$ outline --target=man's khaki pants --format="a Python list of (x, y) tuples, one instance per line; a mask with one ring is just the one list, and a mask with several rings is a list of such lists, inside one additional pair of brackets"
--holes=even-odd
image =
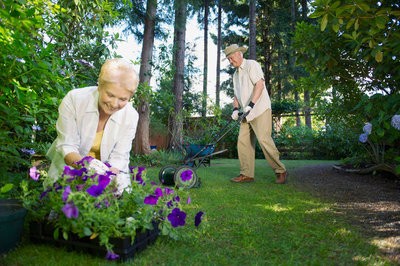
[(250, 177), (254, 177), (255, 163), (255, 153), (256, 139), (258, 141), (265, 157), (265, 158), (275, 173), (281, 173), (286, 172), (286, 168), (279, 158), (279, 152), (276, 147), (271, 135), (272, 131), (272, 120), (271, 109), (267, 109), (264, 113), (249, 122), (244, 119), (241, 123), (239, 133), (237, 145), (239, 161), (240, 161), (240, 174), (245, 175)]

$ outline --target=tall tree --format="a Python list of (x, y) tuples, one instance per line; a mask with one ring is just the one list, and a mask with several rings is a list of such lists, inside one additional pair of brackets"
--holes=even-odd
[(149, 101), (151, 90), (150, 85), (153, 49), (154, 45), (155, 32), (155, 25), (157, 6), (157, 0), (147, 0), (147, 9), (145, 17), (144, 30), (141, 55), (141, 62), (139, 76), (140, 81), (138, 97), (139, 107), (138, 105), (139, 119), (135, 140), (135, 144), (133, 148), (135, 154), (147, 154), (150, 152), (149, 137), (150, 115)]
[[(295, 0), (291, 0), (291, 28), (293, 32), (295, 30), (296, 18), (296, 2)], [(299, 110), (297, 109), (295, 113), (296, 115), (296, 126), (301, 126), (301, 122)], [(292, 54), (289, 61), (290, 62), (290, 66), (293, 70), (295, 67), (295, 58), (293, 52)], [(296, 89), (294, 93), (295, 98), (295, 102), (298, 103), (300, 99), (299, 93)], [(294, 70), (294, 80), (297, 80), (297, 75)], [(307, 97), (305, 96), (304, 96), (305, 98)]]
[(221, 51), (222, 45), (221, 47), (222, 39), (221, 29), (222, 21), (222, 0), (218, 0), (217, 17), (217, 52), (216, 59), (217, 57), (216, 72), (216, 86), (215, 84), (216, 92), (216, 104), (219, 108), (220, 104), (220, 79), (221, 63), (220, 65), (221, 57)]
[(248, 58), (251, 59), (256, 60), (257, 57), (256, 52), (256, 7), (257, 1), (255, 0), (250, 0), (249, 9), (249, 35), (249, 54)]
[(204, 0), (204, 15), (203, 19), (204, 33), (204, 52), (203, 73), (203, 85), (202, 106), (202, 117), (205, 117), (207, 112), (207, 99), (208, 71), (208, 34), (209, 14), (209, 0)]
[[(312, 124), (311, 107), (311, 103), (310, 90), (309, 88), (305, 88), (304, 91), (304, 108), (305, 124), (307, 127), (312, 128)], [(305, 0), (301, 0), (302, 20), (306, 21), (307, 20), (308, 6), (307, 1)], [(293, 56), (294, 58), (294, 53)]]
[(266, 89), (267, 89), (269, 95), (272, 96), (272, 86), (271, 82), (272, 80), (271, 76), (272, 70), (272, 41), (270, 32), (271, 26), (271, 13), (269, 5), (263, 5), (263, 7), (259, 13), (260, 21), (265, 22), (257, 26), (260, 28), (260, 37), (261, 43), (260, 45), (262, 53), (261, 60), (262, 58)]
[(187, 5), (186, 0), (176, 0), (174, 3), (175, 14), (174, 29), (173, 53), (174, 53), (173, 59), (174, 73), (173, 89), (175, 98), (174, 105), (174, 109), (169, 126), (171, 135), (169, 149), (179, 149), (183, 141), (183, 102), (184, 80), (184, 70), (185, 48), (186, 20), (187, 9)]

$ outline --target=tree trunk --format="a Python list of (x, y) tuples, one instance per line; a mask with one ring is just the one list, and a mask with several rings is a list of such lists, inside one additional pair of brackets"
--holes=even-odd
[[(291, 26), (293, 33), (295, 29), (296, 17), (295, 0), (291, 0), (291, 15), (292, 21)], [(294, 54), (293, 52), (290, 56), (290, 68), (288, 68), (293, 70), (293, 74), (294, 80), (298, 80), (298, 76), (295, 70), (295, 59)], [(296, 113), (296, 126), (301, 126), (301, 121), (299, 113), (299, 112), (298, 108), (295, 113)], [(298, 93), (299, 92), (295, 91), (295, 99), (296, 103), (298, 103), (300, 98)]]
[[(157, 5), (157, 0), (147, 0), (147, 10), (145, 20), (144, 29), (144, 33), (141, 56), (141, 63), (139, 75), (139, 81), (142, 86), (149, 86), (151, 77), (151, 68), (152, 56), (154, 44), (154, 38), (155, 20)], [(133, 148), (135, 154), (146, 154), (150, 153), (149, 133), (150, 121), (150, 117), (149, 100), (146, 96), (146, 94), (139, 99), (138, 113), (139, 111), (139, 119), (138, 126), (134, 143), (134, 150)]]
[(222, 6), (221, 1), (223, 0), (218, 0), (218, 17), (217, 36), (217, 56), (216, 75), (216, 104), (219, 108), (220, 106), (220, 73), (221, 67), (220, 63), (221, 59), (221, 42), (222, 36), (221, 36), (222, 16)]
[[(310, 93), (309, 89), (305, 88), (304, 95), (304, 101), (305, 105), (304, 109), (305, 121), (306, 126), (310, 128), (311, 130), (312, 126), (311, 108), (310, 105)], [(307, 2), (306, 0), (302, 0), (301, 2), (302, 8), (302, 18), (303, 20), (307, 20), (307, 12), (308, 14)]]
[(175, 98), (173, 115), (171, 116), (170, 131), (171, 136), (170, 141), (169, 148), (173, 150), (177, 149), (181, 149), (183, 140), (183, 114), (182, 110), (183, 102), (184, 78), (184, 70), (185, 48), (186, 19), (186, 0), (176, 0), (174, 4), (175, 11), (174, 34), (173, 64), (175, 69), (173, 87)]
[(249, 59), (257, 60), (255, 59), (257, 58), (256, 51), (256, 0), (250, 0), (249, 5), (249, 34)]
[(207, 109), (207, 90), (208, 70), (208, 27), (209, 7), (209, 0), (204, 0), (204, 53), (203, 74), (203, 87), (202, 108), (202, 117), (206, 117)]
[(266, 7), (263, 11), (261, 15), (261, 20), (265, 21), (266, 22), (262, 24), (263, 26), (261, 27), (264, 27), (261, 32), (262, 40), (263, 45), (262, 46), (264, 58), (264, 75), (266, 88), (270, 97), (272, 97), (271, 75), (272, 69), (272, 45), (270, 40), (269, 31), (271, 21), (269, 17), (269, 9)]

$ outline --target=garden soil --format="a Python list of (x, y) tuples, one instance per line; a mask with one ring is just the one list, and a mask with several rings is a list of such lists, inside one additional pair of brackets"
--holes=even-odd
[(344, 216), (347, 221), (360, 229), (360, 232), (378, 246), (384, 256), (396, 263), (400, 263), (400, 181), (399, 179), (384, 173), (362, 175), (335, 169), (332, 164), (319, 164), (298, 168), (291, 171), (288, 179), (288, 183), (293, 185), (299, 189), (323, 200), (334, 204), (334, 211)]

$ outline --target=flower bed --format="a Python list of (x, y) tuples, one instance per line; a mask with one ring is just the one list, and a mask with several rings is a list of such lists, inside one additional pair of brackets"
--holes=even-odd
[[(105, 253), (108, 259), (114, 259), (112, 253), (107, 253), (107, 249), (103, 246), (101, 246), (97, 238), (93, 239), (89, 237), (82, 237), (82, 238), (75, 234), (71, 235), (68, 240), (62, 239), (54, 239), (53, 233), (55, 229), (52, 224), (41, 222), (32, 222), (29, 224), (30, 240), (36, 243), (50, 244), (56, 246), (65, 247), (69, 250), (75, 251), (86, 252), (93, 255), (102, 257)], [(133, 259), (136, 254), (148, 246), (155, 242), (159, 234), (158, 226), (155, 223), (155, 227), (151, 230), (143, 230), (137, 229), (134, 241), (132, 241), (131, 237), (117, 238), (110, 238), (110, 243), (114, 246), (113, 251), (119, 256), (118, 259), (122, 261)]]
[[(145, 167), (133, 167), (129, 173), (132, 184), (120, 194), (116, 180), (117, 176), (110, 172), (98, 173), (94, 170), (89, 170), (88, 164), (92, 158), (86, 157), (78, 163), (81, 169), (73, 169), (67, 166), (59, 179), (54, 182), (47, 176), (45, 171), (40, 171), (34, 167), (30, 169), (30, 176), (33, 181), (26, 180), (21, 183), (23, 194), (23, 203), (28, 212), (27, 219), (31, 222), (37, 222), (41, 224), (49, 224), (51, 229), (41, 228), (38, 232), (45, 232), (49, 229), (53, 232), (44, 235), (40, 233), (38, 239), (47, 238), (52, 235), (56, 242), (73, 242), (79, 239), (87, 239), (94, 240), (107, 251), (106, 259), (118, 259), (122, 254), (123, 258), (130, 256), (132, 252), (125, 252), (132, 247), (117, 248), (114, 239), (134, 239), (139, 244), (134, 249), (142, 245), (136, 235), (144, 230), (154, 230), (162, 234), (177, 240), (184, 232), (194, 236), (202, 230), (181, 230), (182, 227), (191, 225), (195, 228), (199, 227), (203, 217), (203, 212), (197, 212), (191, 223), (187, 220), (188, 214), (184, 209), (191, 203), (188, 191), (159, 186), (153, 182), (147, 180)], [(181, 173), (188, 179), (191, 173)]]

